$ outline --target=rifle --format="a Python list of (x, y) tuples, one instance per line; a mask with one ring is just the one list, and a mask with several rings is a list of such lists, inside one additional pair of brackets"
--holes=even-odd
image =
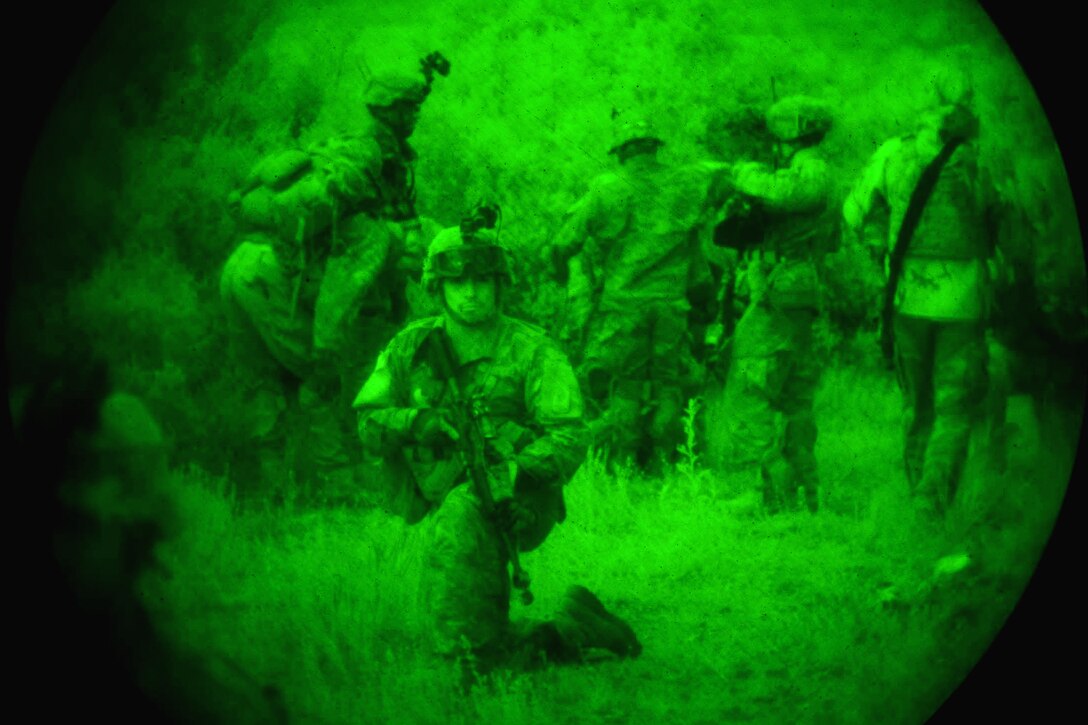
[[(495, 502), (491, 491), (485, 459), (485, 439), (479, 420), (478, 406), (466, 397), (457, 378), (458, 367), (449, 337), (443, 328), (434, 328), (428, 335), (424, 344), (428, 346), (426, 352), (428, 362), (437, 379), (445, 384), (451, 398), (452, 424), (458, 435), (457, 441), (459, 452), (469, 477), (471, 489), (481, 503), (485, 517), (495, 523)], [(522, 603), (528, 605), (532, 603), (533, 596), (529, 589), (529, 575), (520, 565), (516, 536), (496, 525), (499, 532), (500, 542), (511, 564), (511, 579), (514, 587), (519, 590)]]

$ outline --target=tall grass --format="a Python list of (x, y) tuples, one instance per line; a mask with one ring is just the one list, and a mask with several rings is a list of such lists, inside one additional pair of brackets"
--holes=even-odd
[[(686, 722), (918, 722), (925, 718), (966, 674), (1005, 619), (1030, 574), (1060, 498), (1060, 470), (1032, 473), (1037, 451), (1017, 448), (1009, 475), (971, 480), (967, 488), (1011, 488), (1012, 479), (1029, 477), (1042, 496), (1015, 495), (1022, 517), (991, 526), (981, 517), (970, 531), (954, 525), (935, 535), (920, 529), (909, 510), (897, 456), (896, 393), (881, 378), (866, 380), (843, 370), (831, 370), (818, 400), (821, 476), (835, 483), (820, 514), (764, 515), (742, 481), (724, 482), (714, 494), (715, 473), (675, 470), (656, 480), (628, 471), (609, 473), (597, 458), (590, 458), (567, 488), (569, 517), (523, 564), (532, 573), (536, 600), (532, 607), (512, 604), (514, 618), (544, 619), (553, 616), (567, 585), (582, 583), (634, 626), (645, 648), (641, 658), (497, 677), (491, 684), (461, 695), (452, 672), (428, 654), (427, 602), (419, 599), (420, 558), (428, 542), (427, 520), (413, 528), (376, 511), (337, 509), (233, 513), (222, 483), (193, 470), (175, 479), (184, 533), (160, 549), (165, 572), (148, 576), (148, 601), (171, 636), (281, 689), (288, 711), (300, 722), (650, 722), (666, 718)], [(941, 557), (963, 551), (974, 559), (965, 571), (945, 576), (934, 568)], [(866, 416), (849, 407), (861, 394), (872, 407)], [(968, 496), (959, 517), (979, 514)], [(864, 451), (848, 443), (861, 438), (870, 442)]]

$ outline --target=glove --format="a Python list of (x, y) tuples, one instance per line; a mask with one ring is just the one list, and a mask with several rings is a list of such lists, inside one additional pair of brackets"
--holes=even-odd
[(515, 457), (514, 445), (502, 438), (485, 439), (484, 457), (489, 464), (498, 464), (507, 462)]
[(411, 424), (410, 431), (415, 441), (419, 444), (432, 447), (438, 447), (456, 442), (459, 437), (456, 430), (450, 422), (448, 413), (442, 409), (423, 408), (418, 411)]
[(518, 502), (512, 497), (506, 497), (495, 501), (495, 523), (502, 530), (510, 534), (515, 535), (531, 527), (536, 522), (536, 514), (532, 509)]

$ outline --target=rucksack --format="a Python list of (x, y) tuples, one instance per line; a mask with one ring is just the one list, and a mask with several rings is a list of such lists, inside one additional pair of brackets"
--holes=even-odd
[(291, 244), (314, 239), (332, 230), (332, 247), (336, 244), (335, 223), (379, 194), (373, 180), (380, 176), (382, 157), (378, 144), (369, 136), (346, 135), (325, 139), (304, 149), (294, 148), (276, 152), (265, 157), (254, 166), (237, 197), (239, 218), (247, 230), (264, 232), (282, 243)]

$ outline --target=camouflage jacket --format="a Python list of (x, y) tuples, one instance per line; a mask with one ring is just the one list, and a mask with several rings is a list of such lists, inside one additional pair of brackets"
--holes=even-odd
[[(485, 437), (494, 441), (494, 450), (507, 455), (497, 466), (516, 463), (519, 483), (529, 477), (539, 486), (554, 488), (565, 484), (583, 461), (587, 442), (581, 394), (572, 369), (565, 355), (539, 328), (504, 315), (500, 318), (495, 355), (460, 365), (462, 391), (474, 402)], [(384, 455), (393, 450), (407, 450), (408, 463), (418, 481), (425, 481), (437, 465), (458, 458), (452, 450), (435, 450), (415, 445), (409, 430), (420, 409), (442, 407), (449, 393), (418, 353), (429, 331), (444, 324), (443, 317), (430, 317), (412, 323), (395, 336), (380, 356), (374, 370), (352, 404), (359, 412), (359, 433), (365, 447), (371, 454)], [(446, 491), (422, 491), (429, 500), (440, 499)], [(446, 478), (446, 484), (455, 484), (456, 472)], [(493, 491), (497, 497), (511, 492)]]
[[(978, 143), (968, 142), (957, 148), (941, 171), (908, 247), (895, 302), (900, 313), (936, 319), (967, 320), (984, 318), (988, 306), (989, 283), (985, 260), (992, 255), (992, 240), (988, 234), (996, 193), (978, 166)], [(888, 261), (913, 192), (925, 167), (940, 153), (939, 118), (926, 118), (918, 132), (889, 140), (874, 153), (844, 203), (842, 214), (847, 238), (871, 248)]]
[(667, 166), (652, 156), (632, 158), (615, 172), (598, 176), (591, 183), (588, 192), (569, 209), (562, 227), (553, 242), (557, 254), (563, 258), (584, 252), (589, 259), (587, 264), (603, 297), (620, 299), (642, 298), (683, 300), (685, 291), (710, 277), (700, 243), (700, 230), (711, 222), (715, 209), (723, 203), (727, 167), (723, 165), (695, 164), (678, 167)]
[(762, 207), (763, 237), (759, 250), (770, 255), (750, 263), (746, 273), (752, 299), (766, 301), (779, 308), (815, 308), (818, 304), (818, 284), (815, 260), (833, 244), (834, 214), (829, 203), (831, 192), (831, 180), (828, 166), (815, 149), (803, 149), (794, 155), (788, 166), (777, 170), (758, 162), (740, 163), (733, 168), (736, 191), (758, 200)]
[(404, 212), (405, 185), (411, 182), (410, 166), (415, 154), (405, 141), (394, 147), (395, 136), (384, 124), (375, 122), (355, 134), (329, 137), (304, 148), (291, 148), (271, 154), (257, 163), (234, 196), (239, 223), (249, 240), (273, 246), (279, 266), (296, 283), (295, 305), (313, 314), (315, 351), (343, 349), (359, 313), (404, 319), (404, 307), (412, 302), (405, 299), (402, 257), (420, 256), (429, 238), (417, 239), (422, 221)]

